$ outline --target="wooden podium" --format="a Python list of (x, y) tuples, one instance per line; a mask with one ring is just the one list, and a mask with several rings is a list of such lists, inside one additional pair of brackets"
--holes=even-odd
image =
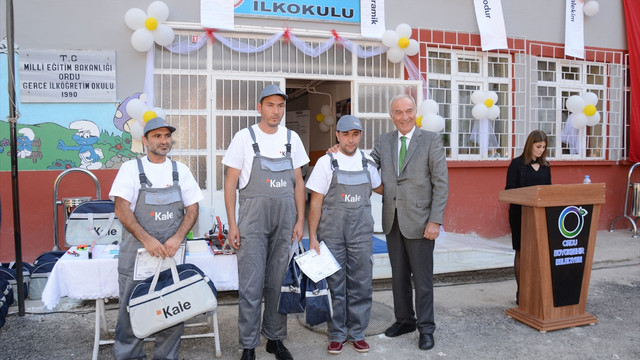
[(605, 183), (596, 184), (574, 184), (534, 186), (500, 191), (499, 201), (522, 205), (522, 232), (519, 299), (519, 306), (505, 311), (507, 315), (543, 332), (571, 327), (597, 323), (598, 319), (593, 315), (586, 312), (586, 305), (597, 232), (600, 207), (605, 201)]

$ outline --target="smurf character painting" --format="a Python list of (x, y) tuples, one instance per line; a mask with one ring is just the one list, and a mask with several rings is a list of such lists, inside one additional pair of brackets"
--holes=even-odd
[(99, 148), (94, 149), (93, 145), (99, 140), (99, 130), (96, 124), (88, 120), (78, 120), (70, 123), (69, 128), (78, 131), (72, 137), (75, 142), (79, 145), (75, 146), (68, 146), (61, 140), (58, 141), (58, 149), (66, 151), (67, 150), (78, 151), (81, 162), (80, 168), (91, 170), (99, 169), (104, 165), (98, 160), (104, 158), (103, 151)]
[(19, 135), (20, 134), (17, 138), (17, 156), (23, 159), (31, 155), (32, 151), (32, 143), (35, 137), (33, 130), (29, 128), (23, 128), (18, 131)]
[(147, 98), (145, 93), (138, 92), (129, 96), (118, 105), (116, 112), (113, 118), (114, 124), (116, 128), (124, 132), (130, 133), (132, 138), (131, 147), (131, 152), (141, 153), (144, 151), (140, 137), (135, 137), (134, 134), (138, 128), (136, 124), (137, 119), (133, 119), (131, 114), (127, 111), (128, 105), (132, 99), (134, 102), (139, 101), (146, 102)]

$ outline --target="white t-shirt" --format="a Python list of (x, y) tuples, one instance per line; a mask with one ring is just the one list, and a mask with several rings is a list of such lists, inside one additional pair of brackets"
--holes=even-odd
[[(248, 129), (246, 128), (241, 130), (233, 137), (222, 161), (224, 165), (240, 170), (239, 186), (240, 190), (246, 186), (250, 178), (252, 165), (255, 154), (252, 146), (253, 140)], [(286, 127), (280, 126), (275, 134), (268, 134), (262, 131), (257, 124), (252, 125), (260, 151), (260, 155), (271, 158), (280, 158), (286, 156), (287, 131)], [(302, 167), (309, 162), (309, 158), (306, 152), (299, 136), (295, 131), (291, 131), (291, 155), (294, 169)]]
[[(112, 200), (117, 196), (131, 202), (130, 210), (134, 211), (140, 187), (139, 172), (136, 159), (132, 159), (122, 164), (115, 178), (110, 191), (109, 196)], [(141, 159), (146, 177), (152, 184), (152, 188), (159, 188), (173, 186), (172, 168), (171, 161), (167, 158), (165, 162), (161, 164), (156, 164), (149, 161), (147, 155)], [(183, 201), (185, 207), (198, 202), (204, 198), (202, 192), (188, 167), (180, 162), (176, 162)]]
[[(331, 160), (328, 154), (318, 159), (309, 178), (306, 183), (306, 188), (326, 196), (329, 189), (333, 174), (331, 166)], [(340, 170), (351, 171), (357, 171), (362, 170), (362, 158), (359, 148), (353, 156), (348, 156), (340, 152), (333, 154), (338, 163)], [(377, 169), (370, 157), (365, 155), (370, 161), (366, 166), (370, 174), (372, 188), (378, 188), (381, 184), (381, 179)]]

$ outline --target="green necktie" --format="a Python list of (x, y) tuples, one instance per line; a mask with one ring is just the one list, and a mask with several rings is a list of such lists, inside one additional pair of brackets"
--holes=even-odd
[(403, 166), (406, 153), (406, 136), (402, 136), (400, 137), (401, 143), (401, 145), (399, 157), (399, 174)]

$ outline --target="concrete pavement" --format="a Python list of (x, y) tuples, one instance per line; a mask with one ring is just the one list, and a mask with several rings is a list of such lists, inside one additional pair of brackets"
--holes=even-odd
[[(435, 281), (436, 346), (430, 351), (420, 351), (417, 345), (418, 332), (391, 339), (379, 334), (393, 321), (392, 298), (389, 282), (383, 279), (375, 281), (374, 311), (367, 341), (371, 346), (371, 351), (365, 354), (358, 353), (348, 345), (340, 355), (329, 355), (326, 350), (328, 343), (322, 326), (309, 330), (295, 315), (290, 315), (288, 322), (289, 338), (284, 342), (296, 359), (449, 359), (640, 359), (640, 239), (634, 239), (628, 230), (618, 230), (613, 233), (598, 231), (594, 261), (586, 310), (598, 318), (598, 323), (592, 326), (582, 326), (542, 333), (505, 315), (504, 310), (515, 306), (515, 283), (510, 267), (488, 268), (436, 274)], [(0, 331), (0, 357), (4, 359), (91, 359), (94, 317), (94, 302), (65, 299), (53, 312), (46, 311), (40, 302), (32, 301), (27, 302), (27, 316), (18, 317), (14, 306), (5, 326)], [(237, 346), (237, 293), (224, 291), (219, 298), (218, 316), (221, 334), (222, 359), (237, 359), (241, 355)], [(214, 354), (212, 339), (189, 339), (182, 342), (180, 353), (182, 359), (212, 359)], [(107, 318), (113, 328), (115, 322), (117, 303), (111, 302), (106, 305)], [(105, 345), (100, 348), (99, 359), (112, 359), (112, 345)], [(257, 351), (257, 359), (275, 359), (264, 350), (264, 341)], [(507, 237), (493, 240), (499, 248), (509, 242)], [(152, 353), (152, 343), (145, 343), (148, 354)]]

